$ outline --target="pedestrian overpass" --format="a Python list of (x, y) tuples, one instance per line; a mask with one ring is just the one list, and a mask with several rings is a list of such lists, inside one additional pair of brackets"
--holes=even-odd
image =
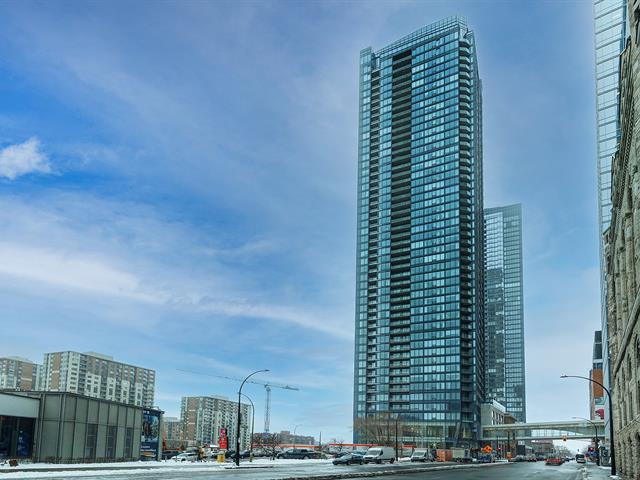
[(597, 436), (601, 438), (604, 436), (605, 423), (604, 420), (599, 419), (591, 422), (581, 420), (553, 422), (521, 423), (490, 425), (482, 426), (482, 439), (485, 441), (492, 441), (510, 438), (516, 440), (555, 440), (574, 439), (578, 440), (591, 439)]

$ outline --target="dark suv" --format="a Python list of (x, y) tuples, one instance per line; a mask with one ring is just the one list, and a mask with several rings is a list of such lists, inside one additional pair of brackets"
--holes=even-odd
[(314, 450), (303, 448), (292, 448), (279, 453), (276, 458), (283, 459), (305, 459), (318, 458), (318, 454)]

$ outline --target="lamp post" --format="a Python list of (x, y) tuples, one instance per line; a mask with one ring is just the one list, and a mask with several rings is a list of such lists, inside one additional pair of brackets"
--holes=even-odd
[(395, 456), (396, 462), (398, 459), (398, 417), (396, 414), (395, 423), (395, 449), (394, 447), (395, 452)]
[(252, 416), (251, 429), (250, 450), (250, 459), (252, 462), (253, 456), (253, 452), (252, 454), (253, 449), (254, 427), (255, 412), (255, 408), (253, 403), (250, 397), (245, 394), (241, 395), (246, 398), (250, 403), (252, 408)]
[(590, 423), (593, 427), (595, 432), (595, 450), (597, 454), (596, 461), (597, 459), (597, 465), (600, 466), (600, 454), (598, 445), (599, 443), (597, 426), (594, 422), (589, 419), (582, 417), (572, 417), (573, 419), (577, 419), (586, 421)]
[(608, 398), (609, 410), (609, 420), (610, 442), (611, 475), (615, 476), (617, 471), (616, 467), (615, 450), (615, 442), (613, 422), (613, 410), (612, 397), (610, 391), (602, 384), (590, 378), (581, 376), (567, 375), (563, 375), (559, 378), (576, 378), (583, 379), (598, 385), (603, 388), (606, 393)]
[(254, 375), (259, 373), (266, 372), (270, 371), (267, 369), (262, 369), (254, 372), (247, 376), (242, 382), (239, 389), (238, 394), (238, 403), (236, 429), (236, 445), (235, 460), (236, 466), (239, 466), (240, 460), (240, 430), (241, 408), (241, 401), (242, 389), (247, 380)]
[(296, 431), (299, 426), (301, 426), (301, 424), (299, 424), (294, 427), (293, 442), (293, 446), (294, 450), (296, 446)]

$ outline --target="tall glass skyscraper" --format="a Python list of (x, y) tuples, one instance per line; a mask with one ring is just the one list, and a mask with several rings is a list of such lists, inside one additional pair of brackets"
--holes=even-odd
[(521, 204), (516, 204), (503, 207), (485, 209), (485, 366), (485, 390), (486, 400), (497, 400), (520, 422), (526, 422), (524, 333), (523, 296), (522, 225)]
[[(624, 47), (627, 28), (627, 0), (594, 0), (593, 5), (595, 40), (595, 57), (597, 124), (598, 207), (600, 257), (602, 317), (603, 377), (605, 385), (609, 385), (609, 367), (608, 336), (606, 305), (606, 282), (604, 277), (606, 269), (604, 256), (603, 233), (609, 226), (611, 215), (611, 161), (619, 139), (618, 109), (619, 57)], [(609, 418), (607, 405), (605, 409), (605, 420)], [(605, 428), (607, 438), (609, 431)]]
[[(483, 397), (483, 238), (481, 84), (478, 72), (474, 34), (463, 19), (455, 16), (420, 29), (379, 50), (365, 49), (360, 53), (359, 150), (354, 422), (369, 417), (399, 418), (432, 445), (471, 445), (477, 436), (481, 401)], [(355, 429), (355, 440), (365, 440), (362, 433)]]

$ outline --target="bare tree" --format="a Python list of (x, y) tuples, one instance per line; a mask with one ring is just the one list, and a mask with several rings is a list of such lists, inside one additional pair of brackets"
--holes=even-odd
[(388, 413), (380, 413), (378, 414), (357, 418), (354, 424), (354, 430), (364, 442), (385, 446), (395, 446), (396, 438), (400, 441), (405, 431), (405, 424), (402, 418)]
[(330, 443), (332, 443), (338, 452), (341, 452), (344, 448), (345, 443), (343, 439), (341, 439), (333, 438)]
[(254, 435), (254, 447), (261, 449), (273, 460), (277, 455), (280, 443), (281, 442), (280, 435), (276, 433), (258, 433)]

